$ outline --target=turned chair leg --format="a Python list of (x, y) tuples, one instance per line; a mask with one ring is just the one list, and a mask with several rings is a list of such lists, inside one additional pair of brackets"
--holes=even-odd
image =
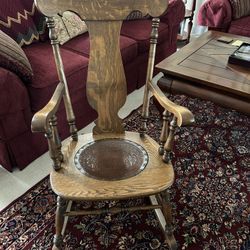
[(59, 196), (57, 198), (57, 206), (55, 224), (56, 222), (56, 234), (54, 235), (53, 246), (52, 250), (60, 250), (62, 246), (63, 238), (62, 231), (64, 223), (64, 214), (66, 210), (67, 205), (67, 201), (63, 199)]
[(173, 229), (172, 220), (173, 222), (172, 215), (172, 211), (169, 194), (167, 190), (166, 190), (160, 194), (161, 199), (162, 211), (166, 221), (165, 232), (166, 241), (169, 246), (170, 249), (173, 250), (177, 249), (177, 244), (175, 238), (173, 234)]

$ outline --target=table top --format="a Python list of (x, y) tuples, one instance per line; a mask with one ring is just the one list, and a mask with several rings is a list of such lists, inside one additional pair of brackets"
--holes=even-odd
[(231, 34), (213, 31), (208, 31), (198, 38), (188, 44), (172, 55), (168, 57), (155, 66), (168, 77), (180, 79), (181, 80), (194, 82), (205, 85), (209, 87), (218, 89), (245, 97), (250, 100), (250, 68), (228, 63), (228, 58), (238, 47), (233, 46), (232, 43), (228, 44), (217, 41), (219, 37), (224, 36), (231, 37), (233, 41), (240, 40), (247, 43), (250, 43), (250, 38)]

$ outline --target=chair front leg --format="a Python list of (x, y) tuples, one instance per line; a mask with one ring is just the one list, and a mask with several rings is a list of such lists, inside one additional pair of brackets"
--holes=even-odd
[(163, 122), (160, 138), (160, 146), (158, 150), (159, 154), (160, 155), (164, 155), (164, 146), (167, 140), (168, 136), (169, 129), (167, 117), (167, 111), (166, 109), (163, 113)]
[(173, 228), (172, 221), (173, 223), (172, 214), (172, 210), (170, 202), (170, 199), (169, 194), (167, 189), (160, 194), (161, 199), (162, 211), (166, 221), (165, 232), (166, 241), (168, 244), (170, 249), (173, 250), (177, 249), (177, 244), (175, 238), (173, 234)]
[(62, 231), (64, 223), (64, 213), (66, 212), (67, 202), (67, 201), (62, 198), (59, 195), (57, 198), (57, 206), (55, 222), (56, 226), (56, 234), (54, 235), (53, 246), (52, 250), (58, 250), (62, 249), (63, 238)]
[(173, 152), (172, 154), (174, 140), (174, 136), (175, 130), (177, 126), (177, 118), (175, 117), (173, 117), (172, 121), (170, 123), (169, 132), (168, 137), (164, 146), (164, 150), (163, 159), (164, 162), (169, 163), (171, 161)]

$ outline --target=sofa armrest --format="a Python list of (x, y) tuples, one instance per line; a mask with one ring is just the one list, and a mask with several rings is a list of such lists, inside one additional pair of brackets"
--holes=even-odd
[(16, 112), (22, 110), (30, 106), (28, 92), (25, 86), (21, 80), (17, 75), (10, 71), (4, 68), (0, 67), (0, 116), (6, 115), (7, 114)]
[(161, 21), (165, 22), (166, 23), (170, 26), (174, 26), (178, 25), (183, 21), (185, 13), (185, 6), (182, 0), (170, 0), (169, 3), (168, 7), (165, 13), (160, 17)]
[(208, 0), (203, 3), (198, 12), (198, 19), (197, 21), (199, 25), (203, 26), (207, 26), (210, 28), (214, 28), (218, 30), (225, 31), (227, 31), (232, 20), (232, 8), (230, 4), (229, 0)]

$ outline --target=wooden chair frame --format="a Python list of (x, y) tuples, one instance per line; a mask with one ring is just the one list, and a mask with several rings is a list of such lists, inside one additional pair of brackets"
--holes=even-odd
[[(165, 97), (157, 85), (158, 80), (162, 77), (161, 72), (153, 78), (154, 61), (158, 34), (159, 18), (153, 18), (146, 84), (144, 94), (142, 117), (143, 124), (139, 135), (136, 133), (124, 132), (121, 120), (118, 116), (118, 112), (126, 100), (126, 82), (119, 47), (119, 37), (122, 21), (134, 10), (140, 11), (144, 17), (148, 13), (154, 16), (158, 16), (164, 12), (167, 7), (167, 0), (143, 0), (139, 1), (129, 0), (105, 0), (101, 2), (97, 0), (77, 0), (73, 1), (63, 0), (36, 0), (36, 5), (40, 11), (46, 15), (49, 32), (59, 79), (57, 87), (51, 99), (45, 107), (34, 115), (32, 122), (32, 132), (44, 132), (48, 141), (50, 157), (53, 161), (54, 170), (51, 174), (52, 189), (58, 194), (56, 217), (56, 232), (53, 249), (61, 249), (63, 236), (68, 216), (92, 214), (101, 214), (103, 210), (87, 211), (70, 211), (72, 200), (101, 200), (123, 199), (155, 195), (158, 204), (127, 208), (126, 211), (132, 211), (154, 209), (161, 209), (166, 221), (165, 233), (167, 242), (172, 250), (177, 248), (173, 233), (171, 210), (167, 188), (173, 184), (174, 174), (171, 162), (171, 155), (175, 126), (188, 125), (194, 121), (193, 115), (189, 110), (174, 103)], [(87, 88), (88, 99), (91, 105), (98, 113), (98, 118), (92, 134), (78, 136), (68, 88), (60, 52), (53, 16), (58, 13), (62, 13), (66, 10), (70, 10), (79, 14), (82, 19), (86, 20), (90, 36), (90, 41), (92, 48), (89, 61)], [(158, 177), (154, 180), (149, 178), (153, 169), (150, 164), (142, 173), (135, 177), (124, 180), (111, 182), (94, 180), (81, 174), (73, 167), (72, 157), (81, 145), (90, 141), (104, 138), (116, 138), (133, 140), (152, 152), (150, 156), (154, 165), (157, 165)], [(150, 91), (165, 109), (163, 117), (163, 126), (159, 145), (146, 135)], [(72, 140), (68, 139), (63, 146), (59, 137), (56, 114), (62, 98), (64, 102)], [(166, 118), (166, 112), (170, 112), (175, 115), (169, 127)], [(125, 209), (116, 207), (109, 209), (109, 213), (117, 213)], [(105, 53), (104, 62), (99, 61), (100, 53)], [(105, 72), (97, 71), (104, 65), (108, 68)], [(77, 179), (81, 178), (81, 182), (73, 180), (72, 175)], [(108, 41), (116, 41), (111, 45), (107, 46)], [(106, 184), (106, 194), (101, 188)], [(135, 189), (140, 184), (144, 189)], [(162, 160), (155, 155), (162, 154)], [(112, 55), (106, 59), (106, 54)], [(71, 173), (67, 177), (67, 172)], [(120, 185), (124, 189), (119, 189)], [(123, 187), (132, 187), (127, 189)]]

